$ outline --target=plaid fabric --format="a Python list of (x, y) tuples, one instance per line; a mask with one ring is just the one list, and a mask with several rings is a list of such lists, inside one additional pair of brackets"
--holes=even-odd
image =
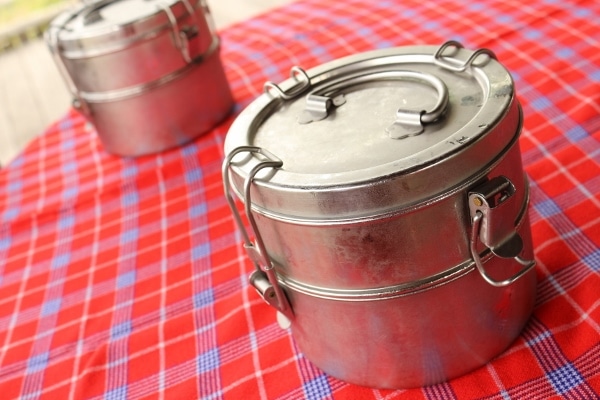
[(19, 157), (0, 171), (0, 396), (4, 399), (140, 399), (144, 398), (203, 399), (475, 399), (591, 399), (600, 397), (600, 50), (600, 3), (593, 0), (472, 1), (304, 0), (222, 31), (222, 56), (239, 111), (260, 93), (265, 80), (282, 81), (293, 64), (308, 68), (345, 55), (382, 47), (459, 40), (469, 48), (490, 47), (513, 73), (526, 117), (521, 147), (532, 190), (531, 221), (537, 261), (538, 293), (534, 314), (520, 337), (507, 351), (474, 372), (440, 385), (403, 391), (377, 390), (347, 384), (324, 374), (302, 356), (289, 333), (276, 325), (275, 314), (245, 281), (251, 269), (223, 195), (220, 170), (224, 137), (234, 115), (207, 135), (180, 149), (137, 159), (123, 159), (105, 154), (90, 125), (72, 111), (33, 141)]

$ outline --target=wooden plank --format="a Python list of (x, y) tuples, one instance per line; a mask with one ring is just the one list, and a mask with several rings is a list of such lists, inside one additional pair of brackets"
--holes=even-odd
[[(68, 110), (71, 104), (71, 96), (61, 76), (48, 48), (43, 40), (37, 40), (30, 43), (29, 50), (23, 53), (23, 64), (31, 81), (32, 90), (36, 93), (35, 100), (39, 114), (43, 124), (37, 132), (32, 132), (32, 134), (40, 133), (50, 121), (53, 121), (63, 116)], [(35, 67), (44, 65), (42, 68)]]
[[(5, 165), (17, 154), (18, 150), (13, 144), (12, 133), (12, 125), (9, 121), (9, 115), (5, 110), (3, 96), (5, 92), (4, 82), (0, 72), (0, 168)], [(3, 71), (2, 66), (3, 61), (0, 57), (0, 71)]]
[(3, 54), (0, 60), (0, 112), (4, 121), (5, 131), (1, 134), (6, 136), (3, 151), (4, 163), (15, 155), (31, 137), (33, 132), (38, 132), (45, 122), (40, 115), (35, 99), (39, 94), (33, 90), (31, 83), (31, 77), (28, 73), (28, 69), (24, 64), (24, 52), (29, 50), (30, 46), (26, 45)]

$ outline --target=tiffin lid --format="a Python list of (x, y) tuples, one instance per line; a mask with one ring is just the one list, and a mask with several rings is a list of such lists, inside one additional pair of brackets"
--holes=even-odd
[(122, 51), (138, 43), (150, 40), (165, 33), (173, 34), (174, 46), (183, 49), (184, 44), (180, 39), (188, 41), (200, 34), (200, 43), (196, 43), (193, 49), (189, 49), (189, 56), (193, 58), (196, 53), (204, 52), (212, 42), (214, 34), (209, 31), (206, 21), (197, 19), (195, 15), (199, 7), (205, 7), (202, 0), (97, 0), (80, 5), (59, 15), (51, 22), (48, 31), (56, 42), (60, 44), (60, 50), (64, 57), (69, 59), (86, 58)]
[(264, 93), (244, 110), (229, 129), (225, 144), (225, 153), (230, 155), (233, 189), (244, 199), (243, 181), (259, 169), (252, 181), (252, 206), (256, 211), (279, 218), (308, 222), (312, 221), (368, 218), (428, 201), (452, 190), (490, 165), (518, 136), (522, 122), (511, 76), (489, 50), (469, 51), (455, 42), (449, 42), (440, 47), (426, 46), (404, 47), (373, 51), (343, 58), (306, 71), (293, 67), (290, 78), (280, 84), (266, 83)]

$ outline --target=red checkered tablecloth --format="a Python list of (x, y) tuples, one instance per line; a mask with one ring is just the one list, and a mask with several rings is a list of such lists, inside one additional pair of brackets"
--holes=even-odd
[(534, 313), (520, 337), (502, 354), (474, 372), (436, 386), (407, 390), (379, 390), (350, 385), (324, 374), (301, 354), (289, 332), (278, 327), (274, 312), (246, 282), (251, 268), (223, 194), (221, 171), (224, 138), (235, 114), (206, 135), (179, 149), (136, 159), (119, 158), (105, 153), (92, 128), (78, 113), (71, 111), (35, 139), (18, 158), (0, 170), (0, 399), (327, 399), (546, 399), (550, 398), (589, 399), (600, 398), (600, 3), (593, 0), (469, 1), (303, 0), (221, 31), (222, 59), (237, 103), (236, 114), (261, 92), (264, 81), (282, 82), (293, 64), (308, 68), (353, 53), (396, 45), (439, 44), (453, 38), (471, 49), (484, 47), (492, 49), (513, 74), (526, 119), (520, 145), (525, 168), (530, 177), (532, 201), (530, 213), (537, 264), (537, 300)]

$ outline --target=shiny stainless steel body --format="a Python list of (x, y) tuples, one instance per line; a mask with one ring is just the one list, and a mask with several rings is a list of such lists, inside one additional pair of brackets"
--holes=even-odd
[(74, 103), (94, 125), (106, 150), (115, 154), (134, 156), (158, 152), (188, 142), (213, 127), (227, 115), (232, 107), (233, 101), (219, 55), (219, 40), (213, 28), (208, 6), (201, 0), (102, 0), (85, 4), (58, 16), (51, 24), (46, 34), (46, 40), (74, 98)]
[[(295, 340), (308, 359), (331, 375), (358, 384), (377, 387), (402, 388), (427, 385), (455, 377), (480, 366), (499, 354), (518, 336), (533, 308), (536, 282), (527, 209), (529, 196), (518, 144), (522, 118), (511, 77), (489, 50), (467, 51), (454, 41), (437, 48), (427, 46), (395, 48), (355, 55), (305, 71), (293, 67), (291, 78), (279, 85), (267, 82), (264, 94), (243, 111), (231, 127), (225, 142), (224, 182), (230, 206), (244, 236), (245, 246), (257, 269), (249, 279), (267, 302), (277, 309), (280, 322), (290, 324)], [(232, 192), (242, 200), (255, 237), (253, 242), (235, 205)]]

